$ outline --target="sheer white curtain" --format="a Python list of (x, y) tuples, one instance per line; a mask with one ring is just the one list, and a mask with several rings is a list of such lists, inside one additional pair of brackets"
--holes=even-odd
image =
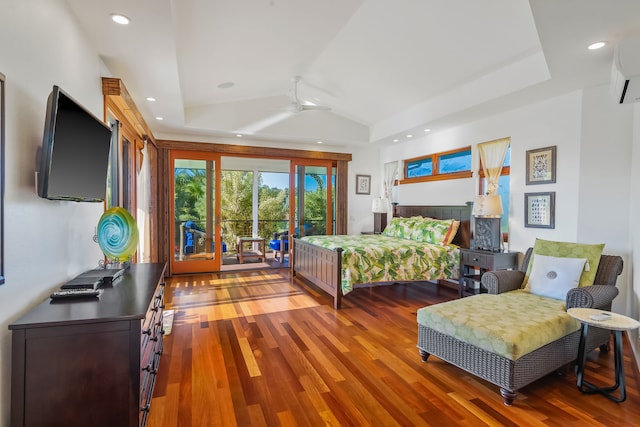
[(384, 164), (384, 189), (383, 198), (387, 198), (387, 211), (391, 211), (392, 193), (395, 181), (398, 177), (399, 166), (397, 161)]
[(487, 181), (487, 185), (486, 194), (497, 194), (498, 183), (504, 161), (510, 142), (510, 138), (503, 138), (497, 140), (489, 141), (478, 145), (479, 152), (483, 170)]
[(138, 173), (137, 182), (137, 222), (139, 233), (138, 262), (150, 262), (149, 214), (150, 210), (150, 174), (149, 157), (147, 154), (147, 142), (141, 151), (142, 155), (142, 164)]

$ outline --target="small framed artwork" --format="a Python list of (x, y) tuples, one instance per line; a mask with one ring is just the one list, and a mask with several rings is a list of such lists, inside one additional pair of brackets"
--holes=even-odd
[(526, 185), (554, 183), (556, 182), (556, 146), (551, 146), (538, 149), (526, 151)]
[(371, 176), (369, 175), (356, 175), (356, 194), (364, 194), (369, 195), (370, 193)]
[(555, 192), (539, 192), (535, 193), (525, 193), (525, 227), (536, 228), (555, 228)]

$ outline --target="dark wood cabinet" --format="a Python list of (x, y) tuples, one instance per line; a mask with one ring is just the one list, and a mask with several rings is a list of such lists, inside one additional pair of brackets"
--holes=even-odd
[(480, 282), (483, 274), (488, 271), (501, 270), (516, 269), (518, 264), (518, 252), (496, 252), (468, 249), (460, 249), (460, 270), (459, 293), (460, 297), (486, 292), (481, 286)]
[(9, 326), (12, 333), (11, 426), (145, 426), (162, 350), (165, 264), (136, 264), (131, 266), (116, 283), (101, 286), (102, 293), (99, 298), (76, 300), (46, 300)]

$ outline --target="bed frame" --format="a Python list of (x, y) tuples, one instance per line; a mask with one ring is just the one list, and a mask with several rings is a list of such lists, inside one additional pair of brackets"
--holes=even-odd
[[(292, 277), (302, 278), (318, 287), (333, 297), (335, 309), (340, 309), (342, 294), (341, 288), (342, 248), (338, 248), (333, 250), (320, 247), (294, 237), (291, 249), (290, 262)], [(453, 243), (465, 248), (470, 248), (471, 230), (471, 202), (464, 205), (434, 206), (400, 205), (394, 206), (394, 217), (424, 216), (439, 219), (454, 219), (462, 221)]]

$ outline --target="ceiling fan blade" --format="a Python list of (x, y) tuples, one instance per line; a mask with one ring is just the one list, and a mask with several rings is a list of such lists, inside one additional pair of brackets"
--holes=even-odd
[(320, 105), (315, 105), (301, 104), (300, 106), (300, 110), (303, 111), (314, 111), (312, 110), (319, 111), (330, 111), (331, 107)]
[(315, 110), (318, 111), (329, 111), (332, 109), (327, 106), (318, 105), (311, 103), (300, 101), (298, 97), (298, 84), (301, 80), (301, 76), (294, 76), (293, 81), (293, 86), (292, 90), (293, 96), (292, 106), (295, 112), (299, 112)]
[(239, 134), (251, 135), (285, 120), (296, 113), (292, 111), (283, 111), (264, 118), (234, 131)]

